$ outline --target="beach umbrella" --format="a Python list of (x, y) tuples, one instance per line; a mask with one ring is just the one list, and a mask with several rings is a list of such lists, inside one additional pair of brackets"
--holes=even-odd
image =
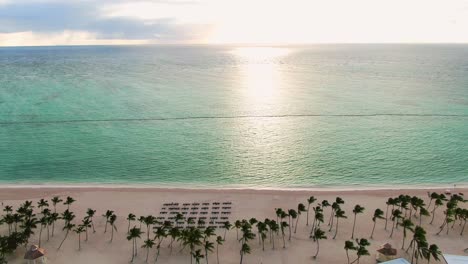
[(30, 261), (33, 261), (33, 263), (36, 263), (36, 259), (40, 258), (44, 256), (45, 256), (45, 249), (41, 248), (40, 248), (36, 245), (32, 245), (29, 250), (25, 253), (24, 258), (24, 259), (28, 260), (28, 263), (30, 263)]
[(382, 262), (394, 259), (395, 258), (397, 254), (397, 250), (390, 245), (392, 244), (386, 243), (382, 245), (381, 246), (377, 251), (378, 253), (377, 260), (378, 262)]

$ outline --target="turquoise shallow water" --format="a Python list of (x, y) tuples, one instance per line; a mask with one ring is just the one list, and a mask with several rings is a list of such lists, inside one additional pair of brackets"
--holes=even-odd
[(141, 47), (70, 47), (0, 48), (0, 183), (142, 183), (182, 186), (308, 187), (316, 186), (446, 184), (468, 183), (468, 45), (315, 45), (271, 48), (254, 47), (153, 46)]

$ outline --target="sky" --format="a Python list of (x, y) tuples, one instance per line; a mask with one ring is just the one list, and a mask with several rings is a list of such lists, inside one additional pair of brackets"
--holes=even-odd
[(347, 43), (468, 43), (468, 0), (0, 0), (0, 46), (80, 45), (121, 44), (265, 44)]

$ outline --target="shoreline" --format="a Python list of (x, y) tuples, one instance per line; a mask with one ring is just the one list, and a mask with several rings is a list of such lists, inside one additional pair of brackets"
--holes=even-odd
[(336, 186), (320, 185), (308, 187), (263, 187), (234, 185), (218, 186), (208, 186), (184, 184), (177, 185), (155, 184), (126, 184), (120, 183), (116, 184), (112, 183), (48, 183), (41, 184), (31, 183), (20, 184), (22, 183), (14, 183), (8, 184), (0, 183), (0, 189), (79, 189), (83, 190), (90, 189), (102, 189), (117, 190), (115, 189), (129, 190), (133, 189), (140, 190), (180, 191), (217, 191), (221, 190), (226, 191), (262, 191), (299, 192), (307, 192), (311, 191), (326, 192), (343, 191), (347, 192), (352, 191), (384, 191), (407, 190), (446, 190), (454, 191), (468, 189), (468, 182), (466, 183), (444, 184), (433, 183), (433, 184), (410, 185), (412, 184), (401, 185), (397, 184), (391, 185), (350, 185)]

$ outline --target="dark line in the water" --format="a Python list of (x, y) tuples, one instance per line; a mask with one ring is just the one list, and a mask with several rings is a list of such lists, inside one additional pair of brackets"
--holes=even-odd
[(463, 114), (288, 114), (286, 115), (248, 115), (226, 116), (206, 116), (178, 117), (156, 118), (136, 118), (114, 119), (88, 119), (66, 120), (37, 121), (0, 121), (0, 125), (32, 124), (49, 124), (72, 123), (113, 122), (134, 122), (157, 121), (167, 121), (207, 119), (231, 119), (254, 118), (277, 118), (300, 117), (387, 117), (427, 117), (460, 117), (464, 118), (468, 116)]

